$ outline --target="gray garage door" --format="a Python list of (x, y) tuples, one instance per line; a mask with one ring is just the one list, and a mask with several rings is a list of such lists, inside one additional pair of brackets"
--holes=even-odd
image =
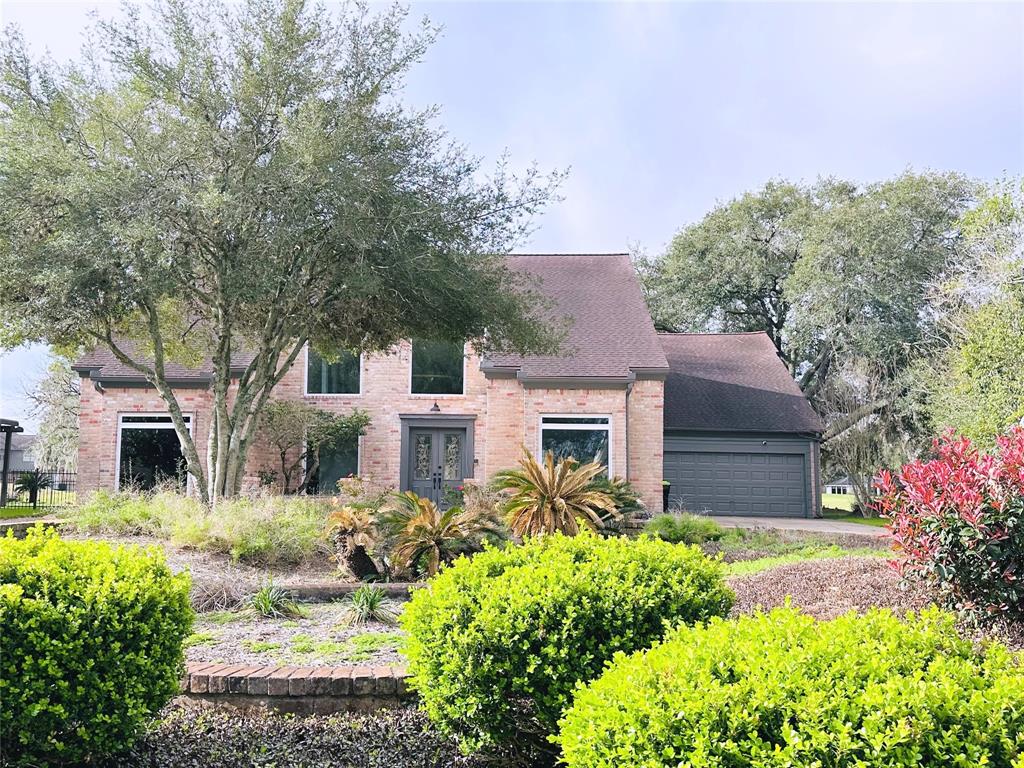
[(805, 465), (805, 455), (788, 453), (705, 452), (666, 450), (664, 458), (664, 478), (671, 482), (670, 501), (672, 506), (681, 505), (690, 511), (728, 515), (805, 516), (807, 512)]

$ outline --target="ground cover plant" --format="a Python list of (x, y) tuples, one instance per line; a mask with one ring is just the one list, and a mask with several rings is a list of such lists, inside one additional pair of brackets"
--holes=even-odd
[(1019, 768), (1024, 754), (1024, 668), (1002, 644), (990, 643), (978, 650), (956, 634), (953, 616), (932, 609), (904, 621), (888, 611), (873, 611), (862, 617), (853, 614), (820, 623), (789, 608), (732, 621), (712, 620), (708, 626), (681, 627), (653, 649), (619, 657), (600, 678), (579, 691), (561, 723), (557, 740), (567, 768), (673, 768), (683, 764), (697, 768), (807, 768), (826, 765), (874, 768), (988, 765), (994, 768)]
[(932, 581), (950, 606), (983, 617), (1024, 618), (1024, 428), (1018, 427), (997, 439), (994, 453), (980, 452), (968, 438), (948, 434), (934, 442), (938, 457), (930, 461), (915, 461), (904, 466), (897, 475), (883, 471), (878, 484), (882, 495), (876, 507), (888, 520), (899, 558), (895, 564), (907, 578)]
[(724, 584), (721, 565), (703, 555), (699, 549), (648, 539), (602, 538), (586, 533), (573, 537), (550, 535), (524, 541), (524, 545), (488, 550), (469, 559), (459, 559), (413, 595), (399, 622), (409, 635), (405, 648), (413, 683), (431, 720), (444, 732), (457, 736), (464, 748), (515, 752), (505, 758), (533, 765), (553, 764), (556, 754), (548, 740), (577, 683), (595, 678), (616, 652), (649, 647), (672, 623), (701, 621), (727, 613), (734, 597)]
[(22, 540), (0, 538), (0, 622), (3, 652), (0, 656), (0, 737), (5, 761), (18, 766), (79, 764), (93, 756), (128, 747), (144, 720), (156, 712), (177, 692), (182, 662), (182, 643), (194, 618), (188, 602), (189, 576), (171, 574), (158, 548), (112, 547), (104, 543), (61, 540), (54, 531), (36, 527)]
[(457, 745), (431, 728), (424, 715), (413, 709), (380, 710), (371, 714), (293, 717), (257, 711), (239, 712), (203, 709), (187, 704), (175, 704), (168, 707), (129, 750), (101, 764), (101, 768), (253, 768), (436, 768), (473, 768), (485, 765), (481, 760), (460, 755)]
[(644, 533), (672, 543), (702, 544), (708, 541), (717, 541), (725, 535), (724, 529), (709, 517), (696, 515), (685, 512), (671, 512), (654, 516), (644, 527)]

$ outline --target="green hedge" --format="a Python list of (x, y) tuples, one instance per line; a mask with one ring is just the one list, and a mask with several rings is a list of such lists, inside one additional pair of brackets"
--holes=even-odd
[(992, 643), (979, 654), (956, 634), (953, 617), (933, 609), (903, 621), (887, 611), (873, 611), (864, 617), (850, 615), (820, 623), (788, 608), (731, 622), (715, 620), (706, 627), (680, 629), (651, 651), (619, 657), (604, 675), (579, 692), (560, 725), (559, 741), (568, 768), (666, 768), (684, 765), (694, 768), (807, 768), (823, 766), (857, 766), (861, 768), (976, 766), (1024, 767), (1024, 670), (1005, 647)]
[(405, 648), (413, 683), (430, 718), (443, 731), (457, 736), (465, 750), (512, 751), (514, 757), (535, 765), (551, 763), (557, 754), (548, 740), (579, 682), (594, 679), (616, 652), (650, 647), (672, 625), (726, 615), (734, 598), (724, 583), (720, 565), (695, 549), (654, 540), (602, 539), (590, 534), (569, 538), (557, 534), (460, 559), (431, 582), (429, 588), (415, 592), (401, 620), (410, 637)]
[(89, 757), (129, 747), (139, 725), (177, 693), (183, 661), (182, 640), (190, 629), (193, 616), (188, 601), (189, 577), (171, 574), (159, 549), (115, 548), (103, 543), (63, 541), (53, 532), (37, 527), (24, 539), (0, 538), (0, 742), (5, 760), (14, 765), (78, 764)]

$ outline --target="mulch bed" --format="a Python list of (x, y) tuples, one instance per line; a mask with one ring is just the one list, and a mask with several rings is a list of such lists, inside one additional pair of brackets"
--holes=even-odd
[[(784, 605), (787, 599), (805, 613), (820, 619), (830, 619), (852, 611), (862, 613), (873, 607), (888, 608), (900, 613), (924, 608), (935, 603), (935, 595), (926, 585), (905, 585), (886, 559), (875, 557), (844, 557), (803, 562), (783, 566), (752, 575), (733, 577), (727, 580), (737, 595), (732, 615), (749, 614), (760, 608), (766, 610)], [(960, 628), (964, 634), (977, 640), (997, 639), (1016, 649), (1024, 649), (1024, 625), (1017, 623), (987, 627), (983, 630), (964, 625)]]

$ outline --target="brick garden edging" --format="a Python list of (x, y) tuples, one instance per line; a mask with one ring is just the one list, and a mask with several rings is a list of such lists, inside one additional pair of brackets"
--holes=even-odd
[(347, 666), (325, 667), (264, 666), (237, 664), (199, 663), (188, 663), (181, 684), (182, 694), (189, 699), (213, 705), (224, 705), (242, 709), (257, 708), (296, 714), (330, 714), (340, 712), (366, 712), (400, 705), (414, 696), (406, 687), (407, 673), (402, 666)]

